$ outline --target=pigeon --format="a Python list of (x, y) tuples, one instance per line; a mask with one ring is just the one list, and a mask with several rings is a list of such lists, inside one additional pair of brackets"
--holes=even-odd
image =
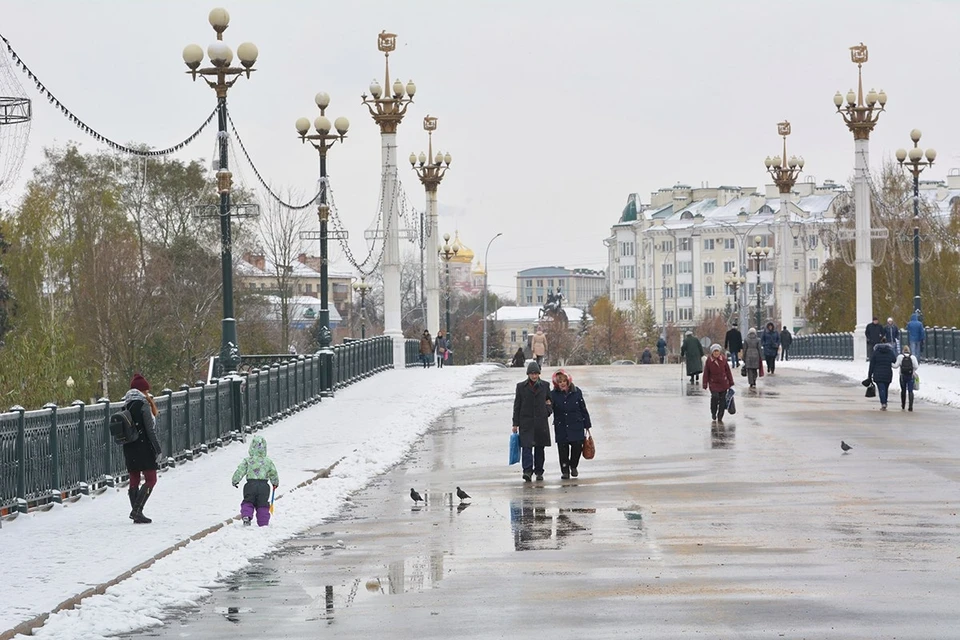
[(841, 441), (841, 448), (845, 453), (853, 448), (852, 446), (847, 444), (843, 441)]
[(456, 493), (459, 499), (462, 501), (466, 499), (470, 499), (470, 496), (458, 486), (457, 488), (456, 486)]
[(410, 495), (411, 499), (413, 499), (415, 503), (419, 503), (420, 501), (424, 501), (420, 494), (413, 488), (411, 488), (410, 491)]

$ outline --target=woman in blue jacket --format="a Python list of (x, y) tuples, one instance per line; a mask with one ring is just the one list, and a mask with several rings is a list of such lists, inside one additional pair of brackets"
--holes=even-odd
[(571, 375), (562, 369), (552, 375), (553, 388), (551, 392), (551, 402), (553, 410), (555, 438), (558, 448), (562, 479), (578, 476), (578, 467), (587, 430), (591, 429), (591, 420), (581, 390), (574, 386)]

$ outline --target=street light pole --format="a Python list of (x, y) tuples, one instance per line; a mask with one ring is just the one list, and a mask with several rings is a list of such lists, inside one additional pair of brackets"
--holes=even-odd
[(194, 82), (198, 75), (216, 92), (217, 100), (219, 156), (217, 183), (220, 200), (219, 206), (223, 309), (221, 343), (219, 360), (221, 372), (236, 371), (240, 364), (240, 353), (234, 309), (232, 277), (233, 273), (230, 194), (232, 183), (232, 174), (228, 169), (227, 92), (242, 74), (249, 79), (258, 55), (258, 49), (252, 42), (241, 43), (236, 52), (242, 67), (232, 67), (234, 53), (222, 40), (224, 31), (229, 27), (230, 15), (225, 9), (215, 8), (208, 14), (208, 21), (215, 31), (217, 40), (208, 47), (207, 53), (212, 66), (200, 68), (205, 53), (199, 45), (191, 44), (183, 48), (182, 57)]
[[(917, 146), (922, 135), (920, 129), (912, 129), (910, 136), (915, 146), (908, 151), (901, 149), (896, 150), (896, 157), (899, 164), (911, 172), (913, 179), (913, 239), (914, 259), (913, 263), (914, 271), (914, 311), (917, 315), (919, 320), (923, 323), (920, 283), (920, 241), (919, 190), (919, 177), (924, 169), (933, 165), (936, 157), (936, 151), (931, 148), (925, 151)], [(922, 160), (925, 155), (926, 161)]]
[(452, 247), (449, 243), (450, 239), (450, 234), (445, 233), (443, 237), (444, 241), (444, 245), (439, 250), (440, 258), (445, 262), (445, 278), (446, 300), (446, 324), (445, 335), (448, 350), (449, 350), (451, 341), (450, 334), (450, 298), (451, 296), (449, 276), (449, 264), (452, 259), (455, 258), (460, 249), (459, 244), (455, 241)]
[(365, 325), (366, 321), (365, 312), (365, 297), (372, 286), (368, 284), (362, 278), (360, 283), (354, 282), (353, 286), (354, 290), (360, 294), (361, 302), (361, 311), (360, 315), (361, 325), (361, 339), (365, 339)]
[[(433, 243), (438, 235), (438, 188), (452, 160), (450, 152), (445, 154), (438, 152), (435, 157), (432, 150), (432, 134), (437, 128), (437, 118), (428, 115), (424, 118), (423, 127), (428, 133), (428, 153), (410, 154), (409, 161), (424, 186), (426, 194), (426, 217), (424, 247), (427, 242)], [(435, 336), (439, 328), (439, 277), (437, 261), (432, 259), (426, 265), (426, 299), (427, 309), (424, 321), (426, 329)]]
[(488, 243), (485, 251), (483, 268), (484, 268), (483, 310), (483, 348), (482, 361), (487, 362), (488, 345), (487, 322), (488, 286), (488, 276), (489, 268), (488, 255), (491, 244), (495, 240), (503, 235), (502, 232), (496, 234)]
[(754, 245), (747, 248), (746, 252), (755, 263), (756, 267), (756, 291), (757, 299), (756, 326), (758, 333), (761, 331), (762, 315), (761, 284), (761, 262), (770, 254), (770, 247), (761, 247), (762, 238), (759, 235), (754, 237)]
[[(319, 154), (320, 181), (321, 185), (318, 212), (320, 227), (321, 262), (320, 269), (320, 286), (321, 292), (319, 322), (320, 326), (319, 337), (322, 390), (327, 395), (332, 394), (333, 382), (333, 352), (330, 348), (332, 337), (330, 327), (328, 300), (328, 232), (329, 209), (327, 202), (327, 151), (338, 141), (343, 142), (349, 127), (349, 121), (344, 117), (338, 117), (334, 123), (337, 133), (333, 135), (330, 121), (325, 115), (325, 109), (329, 106), (330, 98), (328, 94), (322, 92), (315, 95), (315, 102), (320, 111), (320, 115), (313, 123), (316, 133), (310, 135), (310, 120), (304, 117), (297, 119), (295, 126), (302, 143), (309, 141)], [(310, 237), (309, 231), (301, 237)]]

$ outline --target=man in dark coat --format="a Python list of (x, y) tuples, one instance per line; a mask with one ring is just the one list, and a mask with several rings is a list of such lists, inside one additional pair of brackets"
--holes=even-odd
[(743, 337), (735, 320), (725, 336), (724, 345), (724, 350), (730, 352), (731, 364), (733, 368), (738, 368), (740, 364), (739, 354), (743, 347)]
[(513, 414), (513, 433), (519, 433), (521, 448), (521, 460), (524, 481), (529, 482), (535, 473), (537, 481), (542, 481), (544, 469), (544, 448), (552, 445), (548, 419), (552, 412), (549, 383), (540, 379), (541, 368), (534, 360), (527, 365), (527, 379), (517, 384)]
[(657, 351), (659, 358), (660, 364), (664, 364), (665, 358), (667, 351), (667, 344), (665, 339), (663, 336), (659, 336), (657, 343)]
[(792, 342), (792, 335), (786, 326), (783, 326), (781, 333), (780, 331), (781, 355), (780, 360), (788, 360), (788, 351)]
[(880, 341), (883, 334), (883, 327), (880, 325), (878, 317), (874, 317), (871, 323), (866, 326), (865, 333), (867, 345), (867, 357), (870, 358), (875, 347)]

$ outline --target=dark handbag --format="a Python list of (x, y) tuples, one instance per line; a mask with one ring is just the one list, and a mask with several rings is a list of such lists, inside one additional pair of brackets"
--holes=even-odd
[(747, 375), (747, 370), (745, 365), (740, 368), (740, 374), (742, 377), (746, 377)]
[(582, 453), (582, 457), (585, 459), (590, 460), (594, 458), (596, 453), (594, 440), (591, 435), (588, 435), (583, 444)]
[(870, 398), (876, 397), (877, 392), (875, 384), (871, 383), (869, 387), (868, 386), (865, 393), (865, 397)]
[(728, 414), (732, 415), (736, 415), (736, 410), (735, 399), (731, 396), (727, 405), (726, 410)]
[(872, 379), (868, 377), (868, 378), (862, 381), (861, 384), (865, 387), (870, 387), (872, 383)]

